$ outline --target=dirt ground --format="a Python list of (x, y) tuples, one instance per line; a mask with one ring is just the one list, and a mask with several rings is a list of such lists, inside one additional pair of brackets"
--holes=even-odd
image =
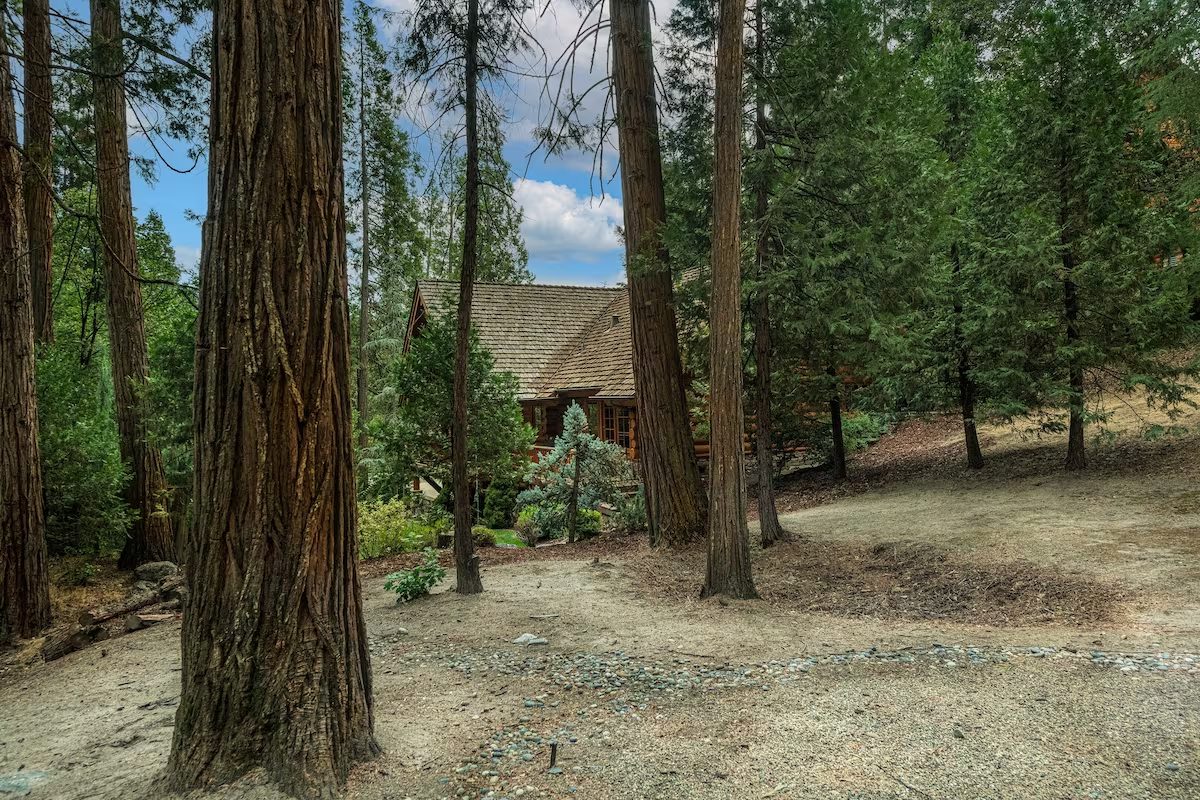
[[(854, 461), (851, 486), (831, 488), (824, 472), (800, 473), (783, 488), (784, 522), (796, 541), (753, 554), (762, 601), (697, 600), (702, 552), (664, 556), (631, 539), (487, 555), (482, 597), (459, 597), (443, 585), (430, 597), (398, 608), (381, 586), (385, 563), (365, 567), (365, 605), (373, 655), (377, 734), (385, 755), (355, 771), (348, 794), (353, 798), (858, 798), (1200, 798), (1200, 439), (1178, 437), (1151, 443), (1133, 438), (1093, 444), (1091, 470), (1070, 476), (1055, 469), (1063, 448), (1057, 437), (1030, 441), (1005, 428), (984, 431), (989, 468), (972, 474), (957, 464), (953, 420), (906, 426)], [(178, 623), (164, 623), (51, 662), (0, 673), (0, 791), (40, 798), (158, 798), (154, 780), (166, 761), (179, 689)], [(263, 799), (274, 795), (247, 783), (224, 796)], [(546, 637), (548, 645), (524, 648), (511, 641), (526, 631)]]

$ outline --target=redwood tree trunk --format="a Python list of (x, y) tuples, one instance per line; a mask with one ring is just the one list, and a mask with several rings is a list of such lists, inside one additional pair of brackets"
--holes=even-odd
[(14, 637), (32, 637), (50, 624), (50, 616), (35, 375), (34, 316), (21, 185), (22, 181), (11, 73), (5, 38), (0, 35), (0, 644)]
[[(365, 46), (360, 45), (359, 108), (361, 205), (361, 252), (359, 330), (357, 380), (358, 442), (360, 460), (369, 443), (367, 428), (369, 422), (368, 353), (370, 299), (370, 255), (369, 244), (370, 222), (369, 207), (370, 197), (367, 149), (367, 127), (365, 103)], [(365, 487), (367, 480), (367, 470), (360, 466), (361, 482)]]
[[(976, 423), (976, 384), (970, 373), (971, 366), (970, 349), (965, 340), (961, 320), (963, 313), (962, 301), (956, 297), (954, 305), (954, 334), (957, 353), (957, 371), (960, 406), (963, 424), (967, 461), (969, 468), (978, 469), (985, 465), (979, 441)], [(961, 259), (958, 242), (951, 244), (951, 256), (956, 287), (956, 292), (960, 291)]]
[(615, 106), (621, 162), (621, 178), (634, 371), (638, 410), (638, 456), (646, 495), (651, 544), (679, 545), (703, 538), (706, 528), (706, 499), (697, 464), (686, 399), (668, 256), (660, 235), (666, 216), (654, 76), (649, 0), (610, 0)]
[(208, 213), (204, 231), (195, 382), (195, 518), (187, 559), (191, 596), (183, 619), (181, 695), (166, 783), (171, 790), (207, 789), (257, 770), (287, 793), (303, 798), (334, 798), (353, 764), (375, 756), (369, 650), (362, 612), (357, 556), (342, 156), (340, 4), (329, 0), (231, 0), (215, 5)]
[(712, 261), (712, 294), (710, 304), (710, 416), (711, 438), (709, 527), (707, 573), (701, 596), (726, 595), (737, 598), (756, 598), (750, 563), (743, 456), (744, 415), (742, 401), (742, 364), (741, 259), (740, 232), (743, 45), (742, 31), (746, 0), (720, 0), (715, 88), (714, 161), (714, 219)]
[(469, 355), (473, 286), (478, 257), (477, 253), (480, 179), (478, 133), (478, 0), (468, 0), (468, 15), (465, 47), (465, 105), (466, 165), (465, 214), (457, 322), (453, 392), (453, 415), (451, 435), (452, 455), (452, 487), (454, 502), (454, 545), (456, 569), (456, 591), (465, 594), (481, 593), (483, 589), (472, 533), (472, 518), (467, 470), (468, 424), (467, 413), (469, 386)]
[(829, 367), (826, 372), (831, 377), (832, 386), (829, 404), (831, 420), (832, 452), (831, 456), (834, 480), (843, 481), (848, 477), (842, 422), (841, 382), (834, 367)]
[(103, 240), (107, 317), (121, 456), (130, 469), (130, 480), (126, 487), (126, 500), (136, 515), (118, 564), (127, 569), (146, 561), (177, 560), (161, 454), (147, 439), (145, 399), (149, 367), (131, 195), (125, 89), (123, 83), (124, 58), (119, 0), (91, 0), (92, 35), (96, 67), (94, 86), (99, 230)]
[[(777, 514), (772, 449), (773, 416), (771, 406), (771, 342), (769, 292), (761, 286), (754, 297), (754, 336), (757, 404), (756, 411), (756, 456), (758, 476), (757, 506), (760, 524), (760, 541), (764, 548), (783, 540), (785, 536)], [(764, 160), (767, 152), (766, 129), (766, 104), (762, 89), (765, 70), (764, 20), (763, 0), (758, 0), (755, 11), (755, 55), (758, 85), (756, 98), (755, 146), (760, 158), (755, 196), (756, 234), (755, 260), (757, 277), (762, 281), (768, 269), (769, 241), (767, 226), (768, 202), (768, 173)]]
[(51, 48), (50, 9), (48, 0), (23, 0), (24, 138), (25, 161), (24, 178), (24, 205), (27, 226), (35, 334), (39, 342), (53, 341), (52, 290), (52, 241), (54, 217), (50, 185), (52, 166), (52, 85), (50, 71)]

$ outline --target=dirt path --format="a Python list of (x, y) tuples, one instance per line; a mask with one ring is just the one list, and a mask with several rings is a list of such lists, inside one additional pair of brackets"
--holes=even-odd
[[(1200, 798), (1200, 501), (1189, 460), (1171, 449), (1136, 475), (1095, 474), (1070, 478), (1044, 473), (919, 477), (789, 514), (784, 521), (805, 540), (754, 555), (764, 602), (724, 604), (693, 599), (697, 553), (662, 557), (636, 545), (558, 551), (484, 568), (485, 595), (467, 599), (441, 589), (429, 598), (398, 608), (383, 590), (377, 567), (367, 568), (365, 601), (374, 662), (377, 732), (386, 755), (355, 772), (349, 796), (364, 799), (549, 797), (606, 798)], [(0, 678), (0, 793), (27, 785), (31, 798), (158, 798), (153, 779), (166, 761), (179, 689), (178, 624), (168, 623)], [(887, 614), (870, 616), (817, 612), (781, 599), (807, 549), (844, 547), (870, 555), (876, 544), (940, 548), (961, 561), (932, 562), (963, 574), (1003, 575), (1005, 592), (1023, 591), (1019, 561), (1043, 582), (1026, 586), (1035, 595), (1060, 577), (1109, 593), (1106, 614), (1063, 617), (1047, 606), (1044, 624), (1024, 597), (1012, 624), (980, 626), (951, 606), (943, 618), (929, 619), (927, 606), (881, 603)], [(852, 575), (857, 594), (907, 592), (903, 574), (880, 573), (871, 563)], [(550, 644), (526, 649), (510, 641), (525, 631), (544, 635)], [(273, 793), (247, 784), (224, 796), (266, 800)], [(848, 588), (832, 579), (817, 599), (846, 597)], [(549, 770), (550, 742), (558, 744), (558, 763)]]

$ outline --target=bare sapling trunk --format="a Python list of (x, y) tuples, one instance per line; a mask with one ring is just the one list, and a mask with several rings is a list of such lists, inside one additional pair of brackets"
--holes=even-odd
[(338, 797), (353, 765), (378, 754), (373, 727), (371, 668), (358, 573), (345, 212), (343, 194), (340, 4), (327, 0), (230, 0), (215, 6), (209, 193), (202, 254), (194, 404), (195, 522), (188, 543), (189, 600), (185, 610), (182, 638), (182, 690), (164, 788), (176, 791), (208, 790), (254, 772), (296, 798)]
[(480, 172), (478, 134), (478, 70), (479, 0), (468, 0), (465, 70), (465, 122), (466, 158), (465, 213), (457, 322), (453, 390), (453, 412), (451, 436), (452, 454), (452, 487), (454, 503), (454, 547), (456, 570), (456, 591), (463, 594), (476, 594), (483, 591), (478, 558), (474, 551), (468, 476), (468, 429), (469, 359), (473, 286), (477, 263)]
[[(359, 108), (360, 158), (361, 239), (359, 329), (357, 377), (358, 446), (360, 462), (369, 444), (368, 425), (370, 420), (368, 374), (368, 341), (370, 333), (370, 197), (367, 150), (367, 125), (365, 101), (365, 58), (366, 48), (360, 44)], [(367, 468), (360, 463), (361, 486), (366, 486), (368, 477)]]
[(23, 0), (24, 146), (25, 153), (24, 176), (24, 202), (28, 239), (35, 334), (39, 342), (53, 341), (52, 286), (52, 254), (54, 217), (51, 191), (52, 169), (53, 99), (50, 69), (51, 47), (50, 6), (48, 0)]
[[(769, 292), (761, 286), (754, 296), (754, 346), (757, 396), (755, 441), (758, 478), (757, 506), (759, 519), (761, 545), (765, 548), (783, 540), (786, 534), (779, 521), (776, 503), (772, 439), (773, 431), (771, 363), (772, 348)], [(758, 0), (755, 11), (755, 62), (759, 84), (756, 94), (755, 149), (760, 158), (755, 195), (756, 234), (755, 249), (756, 275), (762, 282), (769, 267), (768, 198), (767, 171), (762, 161), (767, 152), (766, 125), (766, 103), (761, 84), (765, 71), (763, 0)]]
[(124, 79), (125, 64), (119, 0), (91, 0), (92, 36), (96, 67), (94, 89), (99, 230), (103, 243), (107, 318), (121, 457), (131, 470), (125, 497), (135, 516), (118, 564), (126, 570), (146, 561), (175, 561), (177, 557), (161, 452), (148, 441), (145, 400), (150, 373), (132, 203)]
[(1073, 279), (1073, 257), (1069, 249), (1065, 249), (1062, 258), (1064, 273), (1063, 281), (1067, 344), (1070, 352), (1068, 368), (1069, 408), (1068, 446), (1066, 465), (1067, 470), (1081, 470), (1086, 468), (1086, 457), (1084, 431), (1084, 409), (1085, 395), (1083, 371), (1075, 350), (1079, 342), (1078, 319), (1079, 309), (1078, 288)]
[(836, 481), (843, 481), (847, 479), (848, 475), (843, 431), (842, 414), (841, 380), (835, 367), (828, 367), (827, 372), (831, 380), (831, 392), (829, 402), (832, 444), (831, 461), (833, 476)]
[[(976, 385), (971, 373), (971, 352), (964, 335), (962, 321), (964, 310), (960, 297), (956, 296), (954, 304), (954, 335), (957, 354), (957, 372), (960, 406), (963, 424), (965, 445), (968, 466), (974, 470), (984, 467), (984, 460), (981, 449), (976, 425)], [(951, 258), (956, 287), (956, 292), (960, 291), (961, 270), (961, 258), (959, 246), (957, 242), (951, 245)]]
[(743, 48), (743, 20), (746, 0), (720, 0), (715, 85), (714, 163), (714, 219), (712, 261), (712, 294), (710, 304), (710, 421), (711, 433), (709, 530), (706, 578), (701, 596), (723, 595), (741, 599), (757, 597), (751, 571), (746, 505), (743, 444), (745, 422), (742, 401), (742, 341), (740, 224)]
[(4, 37), (0, 35), (0, 645), (16, 637), (31, 638), (49, 625), (51, 616), (49, 597), (36, 389), (34, 313), (27, 243), (12, 77), (9, 66), (9, 55)]
[(697, 463), (687, 404), (668, 255), (661, 237), (666, 215), (654, 75), (649, 0), (610, 0), (615, 107), (621, 162), (622, 193), (635, 384), (637, 393), (638, 459), (646, 497), (651, 545), (676, 546), (699, 540), (705, 535), (707, 502)]
[(1075, 281), (1075, 257), (1071, 229), (1070, 200), (1072, 188), (1071, 161), (1067, 145), (1063, 142), (1060, 146), (1059, 171), (1059, 209), (1060, 253), (1062, 268), (1063, 304), (1066, 338), (1069, 418), (1068, 431), (1068, 447), (1065, 465), (1067, 470), (1075, 471), (1086, 468), (1086, 457), (1084, 433), (1084, 378), (1078, 350), (1080, 337), (1078, 321), (1080, 307), (1077, 285)]

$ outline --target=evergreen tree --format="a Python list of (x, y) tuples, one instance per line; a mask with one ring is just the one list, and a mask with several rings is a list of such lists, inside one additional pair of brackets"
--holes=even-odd
[(1194, 259), (1174, 258), (1189, 248), (1197, 233), (1186, 204), (1157, 201), (1152, 194), (1165, 164), (1175, 160), (1174, 144), (1155, 118), (1160, 112), (1147, 100), (1144, 74), (1133, 69), (1116, 33), (1121, 23), (1120, 10), (1098, 1), (1067, 4), (1033, 2), (1015, 10), (1007, 21), (998, 56), (1004, 73), (1001, 95), (1004, 125), (1013, 135), (1005, 157), (1012, 173), (1003, 201), (1013, 204), (1023, 221), (1017, 241), (1008, 243), (1006, 258), (1015, 261), (1014, 245), (1027, 255), (1030, 322), (1041, 330), (1046, 339), (1030, 369), (1044, 409), (1067, 408), (1067, 469), (1080, 469), (1086, 465), (1084, 430), (1086, 423), (1103, 421), (1105, 412), (1089, 399), (1090, 389), (1106, 378), (1125, 389), (1144, 388), (1150, 401), (1171, 406), (1181, 401), (1189, 368), (1174, 366), (1163, 357), (1164, 349), (1188, 340), (1191, 329), (1189, 314), (1197, 267)]

